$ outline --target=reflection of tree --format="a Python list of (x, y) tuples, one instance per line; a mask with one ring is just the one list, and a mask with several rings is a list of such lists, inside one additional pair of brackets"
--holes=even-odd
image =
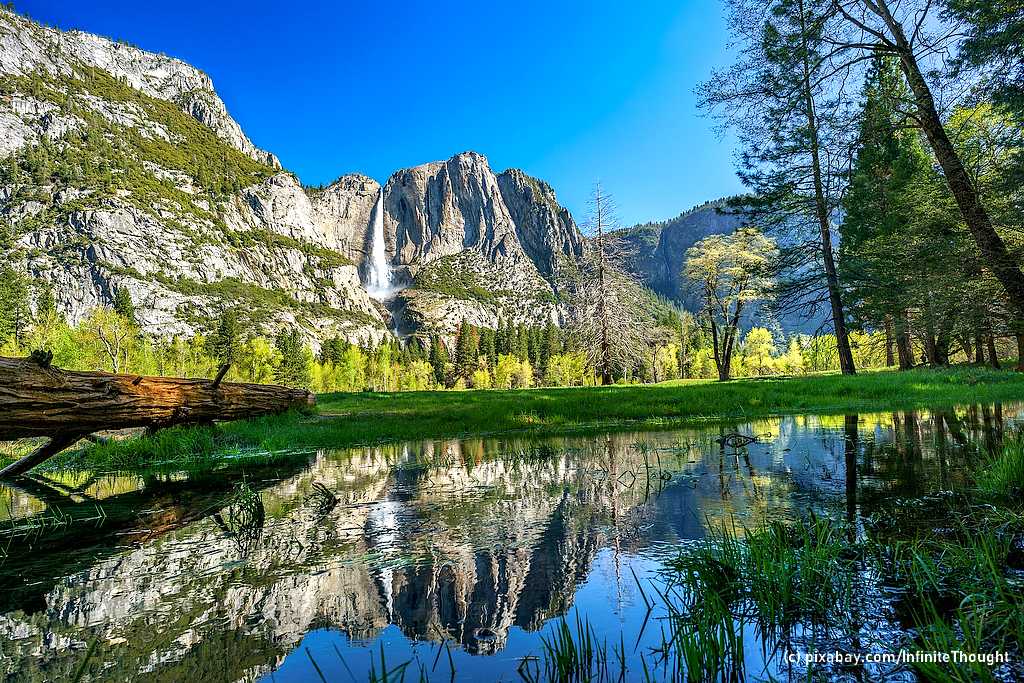
[[(53, 673), (70, 669), (71, 643), (99, 640), (97, 661), (118, 662), (126, 677), (146, 667), (197, 677), (207, 658), (239, 657), (239, 668), (222, 667), (237, 678), (265, 673), (314, 626), (344, 630), (356, 641), (372, 637), (392, 622), (410, 638), (455, 641), (476, 654), (501, 650), (513, 626), (532, 631), (568, 610), (602, 548), (624, 557), (656, 541), (669, 544), (704, 534), (704, 524), (788, 514), (795, 498), (822, 484), (821, 464), (828, 457), (846, 465), (845, 498), (849, 516), (870, 505), (873, 496), (933, 487), (937, 440), (949, 445), (941, 454), (951, 478), (964, 451), (954, 434), (971, 432), (970, 418), (937, 411), (884, 417), (850, 416), (821, 424), (786, 418), (778, 423), (779, 440), (737, 449), (714, 443), (708, 431), (668, 435), (616, 435), (543, 448), (517, 441), (434, 442), (417, 447), (367, 449), (346, 456), (319, 456), (307, 468), (259, 491), (264, 514), (259, 543), (247, 543), (240, 559), (238, 534), (247, 524), (226, 525), (231, 506), (220, 513), (230, 535), (204, 516), (220, 509), (231, 486), (224, 483), (201, 495), (182, 485), (173, 504), (153, 492), (132, 494), (139, 510), (160, 500), (160, 514), (147, 519), (146, 535), (161, 536), (158, 543), (144, 540), (127, 551), (115, 549), (125, 525), (96, 533), (90, 553), (51, 570), (50, 578), (35, 590), (34, 615), (0, 614), (0, 634), (30, 633), (11, 653), (11, 667), (40, 666)], [(811, 446), (817, 459), (804, 464), (804, 451)], [(829, 495), (842, 494), (837, 477)]]

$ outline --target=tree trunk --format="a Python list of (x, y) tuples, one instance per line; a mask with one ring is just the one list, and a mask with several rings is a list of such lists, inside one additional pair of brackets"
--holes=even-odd
[(1019, 318), (1024, 316), (1024, 273), (994, 228), (990, 218), (981, 201), (980, 195), (950, 139), (939, 115), (930, 89), (920, 70), (916, 57), (901, 25), (892, 15), (885, 0), (875, 0), (876, 13), (884, 20), (892, 35), (905, 76), (914, 96), (919, 122), (927, 137), (964, 219), (988, 266), (1004, 288)]
[(900, 370), (911, 370), (914, 366), (914, 361), (912, 347), (908, 330), (909, 324), (906, 312), (902, 311), (896, 320), (895, 327), (895, 336), (899, 365)]
[(84, 436), (96, 431), (140, 427), (153, 429), (182, 424), (208, 423), (217, 420), (232, 420), (282, 412), (291, 408), (314, 405), (314, 396), (306, 390), (269, 385), (223, 383), (213, 380), (67, 371), (45, 366), (31, 359), (0, 358), (0, 440), (45, 436), (52, 440), (32, 454), (0, 471), (0, 476), (11, 476), (22, 473)]
[(886, 316), (885, 321), (885, 339), (886, 361), (886, 367), (893, 367), (895, 363), (894, 349), (893, 328), (892, 320), (891, 316)]
[(976, 344), (975, 349), (976, 357), (975, 364), (980, 366), (986, 364), (985, 355), (984, 338), (982, 334), (978, 333), (976, 337)]
[(1017, 360), (1016, 371), (1024, 372), (1024, 333), (1019, 333), (1016, 335), (1017, 347)]
[(999, 369), (1001, 368), (995, 343), (995, 337), (992, 335), (988, 335), (986, 341), (988, 350), (989, 366), (995, 369)]
[(806, 38), (805, 10), (803, 0), (800, 1), (801, 38), (803, 42), (803, 92), (805, 103), (805, 112), (810, 140), (810, 146), (814, 191), (815, 211), (820, 230), (821, 250), (838, 353), (842, 374), (849, 375), (855, 374), (855, 366), (850, 345), (832, 245), (830, 216), (824, 193), (819, 150), (819, 140), (815, 107), (810, 85), (811, 77)]

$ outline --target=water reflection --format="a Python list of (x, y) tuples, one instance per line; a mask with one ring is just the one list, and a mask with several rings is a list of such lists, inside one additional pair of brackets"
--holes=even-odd
[[(460, 679), (513, 679), (521, 657), (539, 653), (539, 634), (574, 607), (586, 613), (611, 640), (637, 633), (645, 611), (633, 576), (647, 576), (681, 544), (703, 537), (708, 526), (733, 520), (751, 526), (767, 518), (791, 518), (812, 511), (844, 515), (854, 522), (881, 499), (943, 490), (963, 480), (964, 464), (997, 447), (1006, 428), (1020, 421), (1021, 406), (994, 406), (888, 414), (795, 417), (660, 433), (619, 433), (583, 438), (435, 441), (316, 454), (307, 461), (202, 477), (151, 479), (73, 475), (32, 479), (2, 490), (7, 555), (0, 571), (0, 664), (10, 681), (68, 678), (93, 642), (92, 667), (99, 679), (254, 680), (273, 672), (275, 680), (316, 679), (315, 666), (347, 680), (347, 667), (361, 676), (383, 643), (390, 658), (435, 659), (436, 643), (448, 644)], [(448, 667), (427, 668), (427, 675), (449, 680)]]

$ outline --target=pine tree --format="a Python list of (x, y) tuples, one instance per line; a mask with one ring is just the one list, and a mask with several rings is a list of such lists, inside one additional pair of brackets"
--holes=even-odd
[(521, 323), (516, 326), (513, 334), (514, 340), (514, 353), (520, 361), (529, 361), (529, 334), (525, 325)]
[(115, 292), (113, 303), (113, 310), (132, 325), (136, 325), (135, 307), (129, 290), (124, 286), (118, 286)]
[(496, 337), (496, 332), (488, 328), (481, 328), (479, 338), (479, 355), (487, 365), (488, 369), (493, 369), (497, 362)]
[(903, 259), (893, 259), (893, 250), (908, 246), (913, 215), (919, 206), (917, 197), (912, 197), (909, 190), (914, 180), (927, 172), (930, 165), (915, 131), (908, 129), (900, 105), (908, 95), (902, 73), (892, 57), (875, 56), (867, 74), (856, 154), (843, 207), (845, 215), (841, 230), (842, 237), (841, 252), (842, 274), (855, 313), (862, 321), (888, 327), (892, 331), (902, 370), (913, 366), (907, 310), (914, 304), (911, 283), (922, 274)]
[(447, 386), (447, 370), (450, 360), (447, 348), (437, 335), (431, 337), (430, 347), (429, 362), (433, 369), (435, 380), (439, 386)]
[(216, 329), (211, 340), (214, 353), (218, 361), (222, 364), (234, 364), (239, 361), (243, 340), (243, 328), (237, 311), (232, 308), (226, 308), (220, 314)]
[(12, 337), (19, 346), (30, 319), (28, 278), (10, 266), (6, 264), (0, 268), (0, 343)]
[[(847, 331), (846, 310), (838, 277), (832, 235), (844, 171), (833, 159), (843, 159), (848, 124), (825, 75), (831, 64), (826, 56), (831, 47), (825, 32), (834, 9), (825, 0), (773, 0), (754, 6), (744, 0), (728, 0), (731, 31), (746, 38), (737, 65), (719, 72), (701, 87), (702, 107), (717, 112), (738, 131), (744, 149), (738, 174), (754, 195), (743, 199), (740, 207), (761, 229), (786, 233), (781, 264), (789, 275), (780, 281), (777, 291), (787, 306), (804, 309), (827, 303), (836, 337), (841, 370), (845, 374), (856, 373)], [(810, 262), (806, 255), (813, 249), (816, 258)], [(817, 264), (813, 278), (808, 263)]]
[(467, 321), (463, 320), (458, 333), (456, 343), (455, 367), (457, 377), (468, 380), (477, 366), (476, 361), (478, 350), (478, 342), (475, 330), (469, 325)]
[(553, 323), (549, 322), (544, 329), (540, 355), (537, 365), (540, 371), (541, 376), (546, 376), (549, 366), (551, 358), (562, 353), (560, 329)]
[(308, 387), (311, 381), (310, 372), (311, 354), (303, 342), (301, 336), (297, 330), (282, 331), (276, 336), (275, 345), (280, 357), (274, 372), (275, 381), (286, 386), (297, 387)]
[(324, 341), (321, 347), (320, 361), (323, 365), (329, 363), (336, 366), (340, 364), (343, 358), (345, 353), (351, 345), (346, 339), (339, 337), (333, 337)]

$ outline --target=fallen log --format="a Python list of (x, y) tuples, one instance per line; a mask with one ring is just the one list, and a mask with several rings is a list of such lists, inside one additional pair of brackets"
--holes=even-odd
[(35, 356), (25, 359), (0, 357), (0, 441), (29, 437), (49, 437), (49, 441), (34, 452), (0, 471), (0, 477), (22, 474), (74, 442), (96, 431), (143, 427), (152, 430), (173, 426), (249, 418), (282, 412), (292, 408), (310, 406), (315, 403), (314, 395), (305, 390), (273, 385), (222, 382), (224, 367), (215, 380), (149, 376), (60, 370), (49, 366), (48, 359)]

